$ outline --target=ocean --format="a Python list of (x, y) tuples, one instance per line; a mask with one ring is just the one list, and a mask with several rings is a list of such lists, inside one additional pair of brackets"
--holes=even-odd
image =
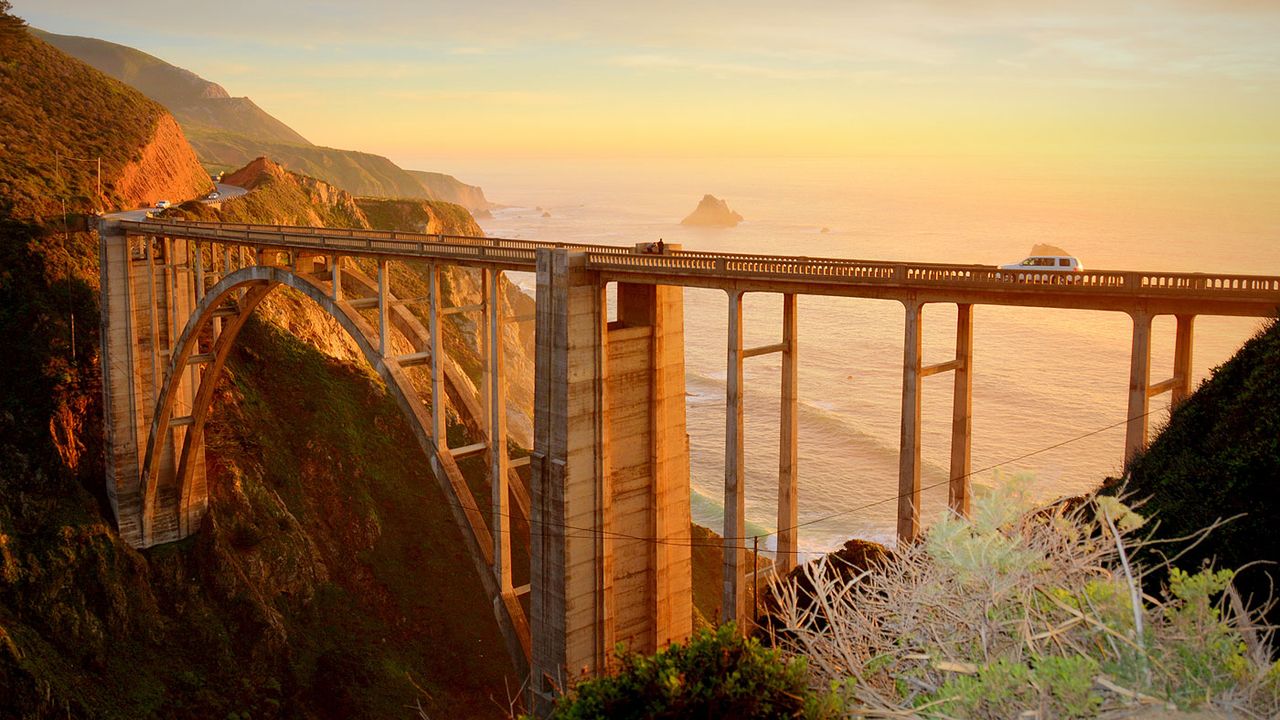
[[(1036, 242), (1062, 246), (1089, 268), (1274, 274), (1280, 272), (1280, 172), (1245, 160), (1212, 163), (1139, 160), (1109, 162), (907, 158), (767, 159), (544, 160), (471, 161), (456, 173), (484, 187), (489, 200), (506, 205), (479, 223), (490, 236), (554, 241), (628, 244), (663, 240), (689, 249), (888, 260), (999, 264), (1021, 260)], [(1044, 500), (1087, 491), (1121, 469), (1132, 326), (1127, 314), (982, 306), (974, 310), (973, 483), (990, 485), (998, 473), (1031, 474), (1034, 493)], [(828, 552), (852, 536), (892, 543), (895, 523), (904, 311), (898, 302), (805, 296), (800, 298), (799, 541), (804, 552)], [(727, 298), (717, 290), (685, 290), (686, 368), (694, 521), (722, 529)], [(745, 360), (747, 516), (752, 534), (775, 529), (780, 360), (775, 354)], [(945, 512), (951, 405), (951, 374), (924, 379), (922, 483), (941, 485), (923, 494), (925, 523)], [(1263, 326), (1262, 319), (1201, 317), (1196, 320), (1194, 366), (1197, 383)], [(749, 293), (744, 310), (746, 347), (779, 341), (781, 296)], [(949, 361), (954, 347), (955, 306), (927, 305), (924, 312), (924, 363)], [(695, 229), (679, 224), (707, 192), (725, 199), (746, 221), (732, 229)], [(1174, 320), (1163, 316), (1154, 321), (1153, 383), (1172, 375)], [(1167, 419), (1168, 394), (1152, 399), (1152, 432)], [(514, 275), (512, 279), (532, 293), (533, 277)]]

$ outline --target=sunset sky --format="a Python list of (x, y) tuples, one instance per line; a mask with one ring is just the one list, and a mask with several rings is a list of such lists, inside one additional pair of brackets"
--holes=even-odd
[(905, 2), (473, 2), (324, 2), (219, 0), (201, 6), (145, 1), (15, 0), (15, 12), (37, 27), (58, 33), (94, 36), (139, 48), (249, 97), (317, 144), (379, 152), (411, 166), (436, 158), (524, 156), (710, 156), (1011, 155), (1280, 159), (1280, 3), (1273, 0), (1039, 3), (1025, 0)]

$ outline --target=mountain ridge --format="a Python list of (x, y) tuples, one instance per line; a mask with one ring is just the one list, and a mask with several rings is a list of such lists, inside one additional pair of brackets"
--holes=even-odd
[(371, 153), (316, 145), (245, 97), (232, 97), (222, 86), (140, 50), (105, 40), (34, 30), (43, 40), (137, 90), (168, 108), (181, 125), (200, 160), (213, 170), (237, 169), (260, 156), (269, 156), (289, 169), (322, 180), (358, 196), (436, 200), (455, 203), (483, 216), (494, 206), (486, 199), (482, 189), (443, 173), (405, 170), (386, 157)]

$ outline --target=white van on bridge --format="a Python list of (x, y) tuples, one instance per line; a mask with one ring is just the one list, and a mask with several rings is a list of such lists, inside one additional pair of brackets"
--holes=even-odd
[[(1071, 283), (1072, 277), (1059, 275), (1059, 273), (1080, 273), (1085, 270), (1076, 257), (1060, 255), (1034, 255), (1016, 263), (1000, 265), (1001, 279), (1011, 282)], [(1053, 273), (1053, 275), (1040, 275), (1040, 273)], [(1002, 271), (1016, 271), (1007, 274)]]

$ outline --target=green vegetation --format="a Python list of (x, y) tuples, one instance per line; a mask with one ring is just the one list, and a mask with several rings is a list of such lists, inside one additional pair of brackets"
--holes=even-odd
[[(1233, 582), (1243, 595), (1257, 603), (1268, 598), (1278, 576), (1274, 562), (1280, 555), (1280, 482), (1280, 339), (1280, 326), (1273, 321), (1209, 377), (1191, 397), (1173, 412), (1167, 425), (1145, 452), (1129, 463), (1123, 483), (1115, 483), (1111, 492), (1123, 491), (1143, 501), (1143, 511), (1155, 520), (1155, 537), (1168, 539), (1189, 535), (1221, 518), (1240, 517), (1215, 530), (1209, 539), (1177, 558), (1176, 566), (1193, 573), (1211, 558), (1221, 567), (1243, 568)], [(1280, 623), (1280, 612), (1274, 611), (1267, 617), (1272, 624)], [(1151, 577), (1155, 584), (1167, 580), (1162, 572)]]
[(557, 720), (572, 720), (712, 717), (735, 718), (817, 718), (838, 717), (841, 705), (834, 693), (818, 693), (807, 688), (806, 662), (799, 658), (786, 659), (779, 651), (767, 648), (755, 639), (742, 637), (731, 622), (716, 629), (699, 630), (687, 644), (675, 644), (650, 657), (632, 654), (619, 647), (617, 656), (620, 666), (614, 674), (577, 684), (558, 702), (551, 717)]
[(371, 227), (375, 228), (452, 235), (483, 236), (484, 232), (467, 209), (457, 204), (431, 200), (394, 200), (361, 197), (355, 200), (364, 213)]
[(293, 171), (321, 179), (356, 195), (399, 198), (431, 198), (421, 183), (385, 157), (361, 152), (308, 145), (287, 144), (227, 131), (222, 127), (192, 126), (189, 130), (189, 139), (203, 161), (220, 165), (240, 167), (261, 156), (267, 156)]
[[(115, 182), (124, 165), (139, 160), (141, 148), (150, 140), (165, 109), (126, 86), (69, 57), (23, 30), (16, 19), (6, 13), (0, 16), (5, 31), (0, 33), (0, 137), (4, 160), (0, 165), (0, 211), (18, 218), (47, 217), (62, 213), (61, 199), (66, 198), (68, 212), (86, 212), (101, 206), (114, 207), (127, 205), (129, 199), (121, 196)], [(103, 198), (96, 194), (96, 160), (100, 156), (103, 163)]]
[(850, 581), (827, 560), (805, 567), (816, 602), (804, 602), (797, 584), (779, 586), (778, 637), (782, 647), (809, 660), (815, 687), (835, 686), (850, 705), (872, 714), (915, 713), (923, 717), (1008, 718), (1031, 712), (1042, 718), (1082, 718), (1144, 706), (1160, 711), (1204, 707), (1269, 718), (1280, 712), (1280, 664), (1275, 664), (1256, 617), (1246, 612), (1230, 584), (1233, 572), (1205, 570), (1190, 574), (1175, 570), (1162, 600), (1142, 595), (1139, 581), (1144, 569), (1130, 560), (1147, 542), (1134, 537), (1146, 519), (1110, 496), (1073, 507), (1032, 508), (1025, 495), (1026, 478), (1013, 478), (975, 496), (972, 519), (949, 517), (935, 525), (923, 540), (874, 563)]

